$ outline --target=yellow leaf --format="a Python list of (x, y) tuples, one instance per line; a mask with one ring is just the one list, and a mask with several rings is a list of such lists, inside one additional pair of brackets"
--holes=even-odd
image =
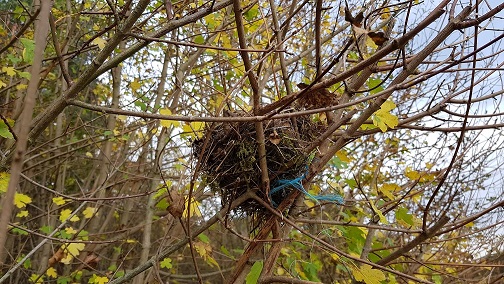
[(77, 230), (76, 230), (71, 227), (67, 227), (66, 229), (65, 227), (65, 232), (69, 234), (76, 234), (77, 232)]
[(12, 77), (12, 76), (16, 75), (15, 69), (12, 67), (2, 67), (2, 72), (6, 72), (7, 75)]
[(130, 83), (130, 86), (133, 91), (134, 92), (140, 88), (141, 86), (141, 84), (139, 83), (137, 78), (135, 78), (133, 82)]
[(107, 41), (100, 37), (95, 38), (92, 42), (94, 44), (98, 45), (98, 46), (100, 50), (104, 48), (107, 42)]
[[(181, 126), (179, 121), (167, 120), (161, 120), (160, 122), (161, 126), (165, 127), (169, 127), (173, 125), (175, 127)], [(172, 115), (172, 113), (170, 109), (166, 108), (162, 109), (160, 109), (159, 112), (162, 115), (168, 115), (166, 116)]]
[(16, 191), (14, 199), (14, 203), (17, 208), (22, 208), (26, 207), (26, 205), (32, 202), (32, 199), (28, 196), (24, 194), (18, 193)]
[(382, 132), (386, 132), (388, 127), (392, 128), (392, 129), (396, 127), (398, 124), (398, 117), (394, 115), (393, 115), (389, 112), (397, 106), (393, 103), (394, 102), (388, 100), (388, 101), (384, 102), (378, 111), (375, 112), (373, 118), (373, 124), (378, 127), (379, 127)]
[(217, 108), (221, 106), (224, 100), (224, 96), (219, 94), (215, 97), (217, 98), (212, 98), (210, 101), (210, 105), (211, 105), (215, 108)]
[(29, 279), (29, 282), (32, 283), (43, 283), (44, 277), (43, 275), (40, 276), (36, 274), (32, 274)]
[[(60, 213), (59, 221), (60, 220), (62, 222), (66, 221), (71, 214), (73, 212), (69, 209), (63, 209)], [(70, 221), (73, 222), (79, 221), (81, 219), (78, 216), (74, 215), (71, 219), (70, 217)]]
[(71, 260), (75, 257), (78, 256), (85, 246), (85, 244), (81, 243), (69, 243), (71, 244), (66, 244), (62, 245), (62, 250), (66, 253), (65, 257), (60, 260), (60, 262), (66, 264), (70, 264)]
[(23, 217), (27, 217), (29, 214), (27, 210), (23, 210), (16, 214), (16, 217), (22, 218)]
[(337, 157), (343, 162), (347, 163), (351, 161), (349, 157), (347, 156), (346, 151), (342, 150), (339, 150), (336, 154)]
[(6, 172), (0, 172), (0, 193), (3, 193), (7, 191), (8, 185), (10, 178), (10, 174)]
[(193, 245), (195, 249), (201, 257), (205, 258), (210, 253), (211, 253), (212, 250), (211, 245), (203, 242), (198, 242), (200, 241), (196, 242)]
[(281, 276), (285, 274), (286, 272), (282, 267), (278, 267), (276, 273)]
[(192, 130), (191, 126), (188, 124), (184, 124), (182, 128), (184, 133), (191, 135), (193, 137), (195, 137), (195, 135)]
[(366, 37), (366, 45), (371, 48), (373, 49), (377, 49), (378, 47), (374, 41), (369, 37), (370, 36)]
[(109, 282), (109, 281), (108, 277), (104, 276), (102, 276), (92, 275), (95, 276), (92, 278), (93, 280), (94, 281), (89, 283), (101, 284), (104, 284)]
[(189, 124), (184, 124), (183, 128), (183, 132), (187, 133), (193, 137), (194, 138), (200, 138), (203, 136), (203, 132), (205, 125), (205, 123), (203, 122), (192, 122)]
[(196, 242), (193, 244), (195, 249), (198, 253), (211, 267), (215, 266), (219, 267), (219, 266), (215, 259), (211, 256), (212, 248), (210, 244), (202, 242)]
[(190, 123), (191, 127), (196, 134), (197, 137), (200, 138), (203, 136), (203, 130), (205, 126), (205, 122), (192, 122)]
[(385, 111), (389, 111), (396, 108), (396, 107), (395, 103), (389, 100), (385, 101), (381, 106), (380, 109)]
[(383, 13), (380, 15), (381, 19), (386, 19), (390, 18), (390, 8), (386, 7), (387, 8), (383, 8), (381, 12)]
[(0, 88), (4, 88), (3, 87), (7, 86), (4, 82), (0, 80)]
[(383, 272), (379, 270), (375, 269), (372, 269), (371, 265), (363, 264), (358, 268), (352, 269), (352, 273), (356, 281), (363, 281), (367, 284), (380, 284), (381, 281), (385, 280), (385, 276)]
[(86, 157), (93, 158), (93, 154), (89, 152), (87, 152), (85, 153)]
[[(190, 217), (195, 216), (201, 217), (202, 216), (201, 212), (198, 207), (199, 206), (199, 202), (194, 199), (194, 197), (192, 197), (191, 200), (191, 204), (190, 208), (191, 212), (189, 214)], [(186, 197), (185, 208), (183, 213), (183, 217), (186, 218), (187, 218), (188, 214), (187, 207), (188, 209), (188, 200)]]
[(305, 205), (309, 208), (311, 208), (315, 206), (315, 203), (311, 200), (305, 199), (304, 201)]
[(396, 184), (383, 184), (379, 189), (385, 196), (394, 201), (395, 197), (392, 193), (396, 191), (400, 190), (400, 186)]
[(405, 176), (409, 178), (411, 180), (418, 180), (420, 178), (420, 174), (419, 172), (412, 169), (410, 168), (412, 167), (407, 167), (405, 170)]
[(330, 255), (333, 260), (338, 261), (339, 261), (340, 258), (338, 254), (334, 253), (331, 253)]
[(363, 130), (367, 130), (374, 129), (377, 127), (375, 125), (371, 124), (363, 124), (359, 127)]
[(128, 239), (127, 238), (126, 243), (136, 243), (137, 241), (132, 239)]
[(28, 87), (27, 86), (26, 84), (19, 84), (17, 85), (16, 86), (16, 90), (24, 90)]
[(58, 275), (56, 269), (52, 267), (51, 267), (47, 269), (46, 274), (48, 276), (52, 278), (57, 278)]
[(383, 224), (388, 224), (388, 222), (384, 215), (383, 214), (375, 205), (373, 201), (369, 200), (369, 202), (375, 213), (379, 216), (380, 220)]
[(55, 203), (57, 205), (63, 205), (69, 200), (62, 198), (64, 197), (55, 197), (53, 198), (52, 199), (53, 203)]
[(87, 208), (83, 210), (83, 212), (84, 218), (88, 219), (94, 217), (92, 216), (98, 215), (97, 210), (98, 212), (98, 209), (93, 207), (87, 207)]

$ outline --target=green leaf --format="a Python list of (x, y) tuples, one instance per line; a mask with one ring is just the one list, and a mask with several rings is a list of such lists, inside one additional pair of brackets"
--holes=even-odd
[(198, 238), (203, 242), (208, 244), (210, 240), (209, 240), (208, 236), (203, 233), (202, 232), (199, 236), (198, 234)]
[(413, 226), (414, 224), (414, 222), (413, 215), (408, 213), (408, 209), (404, 207), (400, 207), (395, 212), (395, 216), (398, 222), (403, 225), (407, 227), (409, 226)]
[(49, 234), (53, 231), (53, 227), (51, 226), (44, 226), (39, 229), (42, 233), (49, 235), (47, 234)]
[(22, 59), (14, 56), (15, 55), (9, 54), (8, 53), (7, 58), (12, 64), (16, 64), (22, 61)]
[(160, 263), (160, 267), (162, 268), (171, 269), (173, 266), (171, 262), (172, 262), (171, 258), (164, 258)]
[(437, 274), (432, 276), (432, 281), (436, 284), (440, 284), (444, 282), (442, 281), (443, 279), (441, 275)]
[(360, 254), (365, 242), (365, 233), (362, 228), (358, 227), (349, 227), (344, 230), (342, 230), (343, 235), (346, 239), (348, 246), (349, 251), (359, 254)]
[(115, 271), (114, 276), (114, 278), (120, 278), (124, 276), (125, 272), (124, 270), (119, 270), (121, 271)]
[(263, 261), (258, 261), (254, 263), (250, 271), (246, 277), (246, 284), (256, 284), (262, 271), (263, 267)]
[(167, 189), (166, 187), (162, 187), (160, 188), (159, 188), (157, 192), (154, 194), (153, 198), (156, 199), (162, 196), (163, 194), (167, 193)]
[(145, 103), (138, 100), (136, 101), (135, 101), (134, 105), (140, 107), (140, 108), (142, 111), (146, 111), (147, 107), (147, 105)]
[(59, 237), (63, 239), (69, 239), (73, 238), (73, 234), (68, 233), (67, 230), (60, 230), (59, 233)]
[(227, 256), (233, 258), (231, 254), (227, 248), (225, 247), (223, 246), (225, 245), (221, 245), (220, 250), (220, 251), (226, 255)]
[(194, 39), (194, 43), (199, 44), (204, 44), (205, 42), (205, 40), (203, 36), (201, 35), (197, 35)]
[(243, 15), (246, 20), (250, 21), (254, 19), (259, 13), (258, 5), (256, 4), (251, 8), (246, 11)]
[(16, 234), (23, 235), (28, 235), (30, 234), (26, 231), (22, 229), (18, 228), (12, 228), (12, 230), (11, 231)]
[(22, 55), (23, 55), (23, 59), (26, 63), (31, 64), (32, 64), (34, 55), (34, 51), (35, 43), (33, 40), (25, 38), (20, 38), (20, 41), (24, 47)]
[(18, 76), (21, 76), (19, 77), (24, 78), (30, 80), (31, 78), (31, 73), (27, 72), (25, 72), (17, 71)]
[(374, 78), (369, 78), (368, 83), (367, 81), (368, 88), (372, 91), (368, 92), (372, 95), (384, 90), (382, 89), (384, 89), (382, 85), (380, 85), (382, 82), (382, 80)]
[(14, 139), (14, 138), (8, 127), (4, 121), (2, 120), (0, 120), (0, 136), (7, 139)]
[(345, 179), (345, 183), (352, 189), (356, 188), (357, 186), (357, 181), (356, 183), (355, 179)]
[(167, 198), (165, 198), (161, 199), (155, 206), (157, 206), (155, 207), (161, 210), (166, 210), (170, 204), (169, 203), (166, 199)]
[(313, 281), (320, 282), (320, 279), (318, 279), (318, 268), (314, 263), (308, 262), (303, 262), (302, 265), (304, 271), (306, 275), (308, 280)]
[(68, 276), (62, 276), (58, 277), (56, 281), (57, 281), (57, 284), (67, 284), (71, 283), (72, 280), (73, 279)]
[(341, 158), (335, 155), (331, 160), (331, 164), (337, 168), (339, 169), (343, 169), (347, 168), (348, 164), (340, 159)]
[[(31, 268), (31, 261), (29, 258), (25, 260), (23, 264), (23, 267), (27, 269)], [(25, 254), (23, 254), (19, 256), (17, 260), (18, 264), (25, 256)]]

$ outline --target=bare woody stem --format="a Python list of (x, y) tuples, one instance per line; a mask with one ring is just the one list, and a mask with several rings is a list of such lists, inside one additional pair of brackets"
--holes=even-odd
[[(246, 41), (240, 2), (239, 0), (233, 0), (233, 8), (235, 15), (235, 19), (238, 35), (240, 47), (240, 54), (244, 63), (245, 68), (253, 93), (253, 111), (254, 115), (258, 115), (261, 107), (261, 100), (260, 102), (261, 93), (256, 76), (252, 70), (252, 64), (249, 56), (246, 50), (247, 46)], [(261, 173), (261, 189), (265, 192), (269, 192), (269, 181), (266, 154), (264, 130), (262, 122), (255, 122), (256, 137), (258, 146), (258, 156)]]

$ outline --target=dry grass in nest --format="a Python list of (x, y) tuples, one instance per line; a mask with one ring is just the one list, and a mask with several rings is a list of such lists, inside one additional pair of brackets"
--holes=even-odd
[[(229, 204), (248, 190), (256, 190), (258, 196), (269, 203), (269, 200), (265, 193), (260, 190), (261, 174), (258, 157), (258, 147), (254, 122), (236, 122), (234, 123), (218, 123), (207, 129), (205, 136), (194, 142), (193, 146), (195, 157), (200, 157), (201, 151), (204, 150), (200, 163), (205, 178), (213, 191), (219, 193), (223, 206)], [(305, 173), (310, 153), (306, 153), (306, 148), (321, 132), (321, 125), (310, 120), (309, 116), (303, 117), (280, 119), (264, 122), (266, 156), (271, 187), (275, 187), (275, 182), (282, 179), (294, 179)], [(248, 200), (236, 209), (250, 216), (256, 216), (265, 212), (264, 208), (253, 200)], [(292, 189), (288, 188), (273, 195), (271, 200), (278, 205), (289, 194)], [(203, 149), (203, 141), (208, 138), (207, 148)]]

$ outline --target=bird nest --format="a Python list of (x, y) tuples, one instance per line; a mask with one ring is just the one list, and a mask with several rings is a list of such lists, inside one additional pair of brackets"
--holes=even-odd
[[(254, 190), (259, 197), (269, 203), (278, 204), (289, 194), (292, 188), (286, 188), (273, 194), (270, 200), (265, 192), (260, 189), (261, 179), (261, 172), (259, 164), (258, 145), (256, 138), (255, 122), (234, 122), (232, 123), (216, 123), (206, 129), (205, 135), (193, 143), (194, 155), (198, 157), (203, 175), (213, 192), (220, 194), (222, 205), (227, 205), (249, 190)], [(271, 120), (263, 123), (266, 140), (265, 144), (268, 173), (272, 188), (281, 180), (289, 180), (299, 178), (306, 170), (310, 153), (305, 152), (307, 147), (321, 133), (322, 125), (311, 120), (309, 116)], [(264, 207), (250, 198), (235, 209), (253, 217), (258, 213), (264, 212)]]

